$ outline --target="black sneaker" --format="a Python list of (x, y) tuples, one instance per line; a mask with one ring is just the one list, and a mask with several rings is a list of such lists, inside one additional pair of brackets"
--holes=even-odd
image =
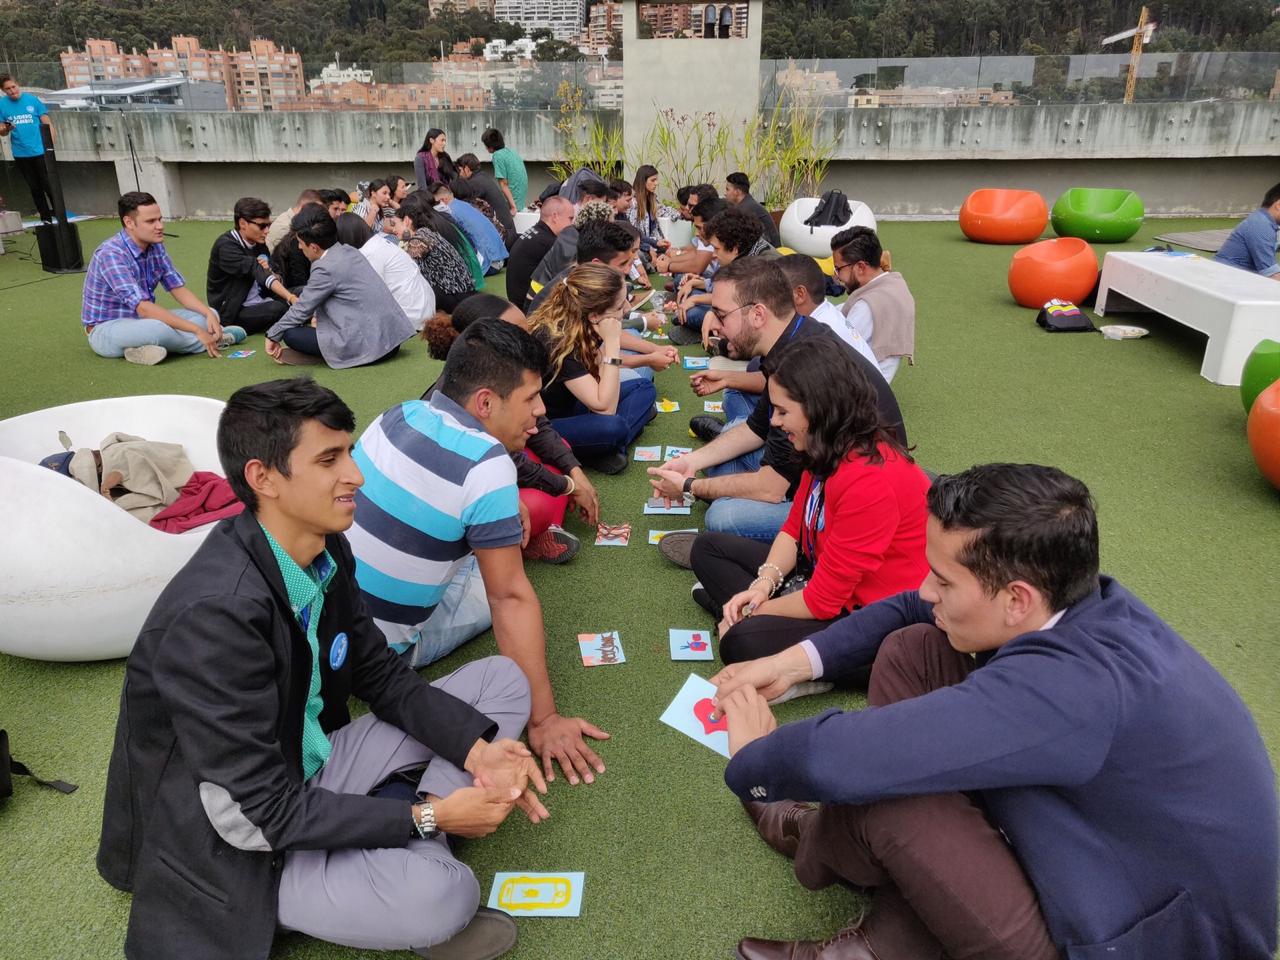
[(689, 423), (689, 431), (693, 437), (708, 443), (718, 437), (725, 427), (725, 421), (710, 415), (704, 414), (692, 417)]
[(616, 451), (588, 458), (583, 464), (605, 475), (615, 475), (621, 473), (626, 467), (628, 463), (628, 458), (625, 451)]
[(495, 960), (515, 947), (517, 936), (517, 928), (514, 920), (505, 913), (481, 906), (468, 925), (450, 939), (430, 947), (413, 948), (412, 952), (429, 960)]
[(722, 619), (723, 615), (722, 611), (715, 603), (708, 592), (700, 582), (696, 582), (691, 589), (691, 596), (698, 605), (712, 615), (714, 619), (718, 621)]

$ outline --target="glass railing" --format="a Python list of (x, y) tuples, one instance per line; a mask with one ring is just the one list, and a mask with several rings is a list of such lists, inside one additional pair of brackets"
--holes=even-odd
[(345, 64), (303, 63), (301, 75), (278, 64), (213, 79), (194, 74), (128, 72), (123, 64), (104, 62), (71, 65), (66, 71), (60, 63), (0, 63), (0, 69), (14, 74), (23, 89), (40, 96), (51, 108), (85, 110), (333, 111), (338, 110), (395, 111), (517, 110), (567, 112), (619, 110), (622, 105), (622, 64), (588, 60), (570, 62), (464, 61)]
[[(903, 106), (961, 106), (1123, 102), (1131, 56), (1126, 53), (1061, 56), (1001, 56), (954, 58), (905, 58), (762, 61), (761, 104), (766, 109), (794, 94), (831, 109)], [(1134, 102), (1246, 101), (1280, 98), (1280, 53), (1232, 52), (1143, 52), (1135, 79)]]

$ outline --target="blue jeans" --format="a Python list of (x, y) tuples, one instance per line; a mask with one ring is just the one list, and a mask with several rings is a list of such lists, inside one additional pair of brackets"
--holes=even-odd
[(652, 382), (646, 379), (630, 379), (620, 384), (620, 397), (615, 414), (610, 415), (593, 413), (579, 401), (572, 415), (551, 419), (551, 425), (578, 455), (605, 454), (625, 451), (655, 414), (656, 390)]
[[(728, 389), (724, 391), (723, 407), (727, 422), (723, 432), (728, 430), (745, 422), (754, 408), (757, 400), (757, 395), (746, 394), (734, 389)], [(764, 449), (763, 445), (758, 449), (744, 454), (718, 465), (707, 468), (705, 472), (708, 477), (715, 477), (741, 473), (757, 472), (761, 466)]]
[[(199, 354), (205, 352), (205, 345), (192, 333), (176, 330), (158, 319), (122, 318), (97, 324), (89, 329), (88, 340), (92, 350), (100, 356), (108, 358), (122, 358), (126, 348), (150, 345), (158, 345), (173, 353)], [(207, 330), (206, 315), (186, 309), (174, 309), (172, 313)]]
[[(653, 368), (648, 366), (632, 368), (624, 367), (620, 369), (620, 382), (624, 384), (629, 381), (641, 379), (646, 381), (653, 382), (655, 374)], [(640, 355), (635, 351), (623, 349), (621, 352), (623, 356), (635, 356)]]
[(708, 506), (704, 519), (704, 530), (733, 534), (754, 540), (772, 542), (780, 530), (791, 508), (791, 501), (785, 501), (777, 504), (738, 498), (721, 498), (714, 501)]
[(440, 602), (419, 630), (414, 643), (404, 654), (414, 668), (423, 667), (443, 658), (463, 644), (489, 629), (492, 619), (486, 591), (476, 558), (473, 554), (461, 563)]

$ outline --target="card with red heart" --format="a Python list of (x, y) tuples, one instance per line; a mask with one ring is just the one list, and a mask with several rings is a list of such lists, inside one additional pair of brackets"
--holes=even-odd
[(661, 721), (727, 758), (729, 754), (728, 747), (727, 719), (722, 716), (714, 722), (710, 720), (716, 688), (707, 680), (695, 674), (691, 674), (677, 695), (660, 718)]

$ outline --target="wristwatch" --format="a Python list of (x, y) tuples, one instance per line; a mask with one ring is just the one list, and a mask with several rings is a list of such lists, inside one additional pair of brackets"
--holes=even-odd
[(692, 488), (695, 478), (689, 477), (685, 479), (682, 488), (683, 495), (692, 495)]
[(620, 357), (611, 357), (609, 358), (602, 358), (602, 363), (609, 365), (617, 366), (621, 367), (624, 363)]
[(433, 806), (430, 801), (423, 799), (412, 807), (415, 831), (418, 837), (425, 840), (431, 839), (438, 835), (439, 831), (437, 825)]

